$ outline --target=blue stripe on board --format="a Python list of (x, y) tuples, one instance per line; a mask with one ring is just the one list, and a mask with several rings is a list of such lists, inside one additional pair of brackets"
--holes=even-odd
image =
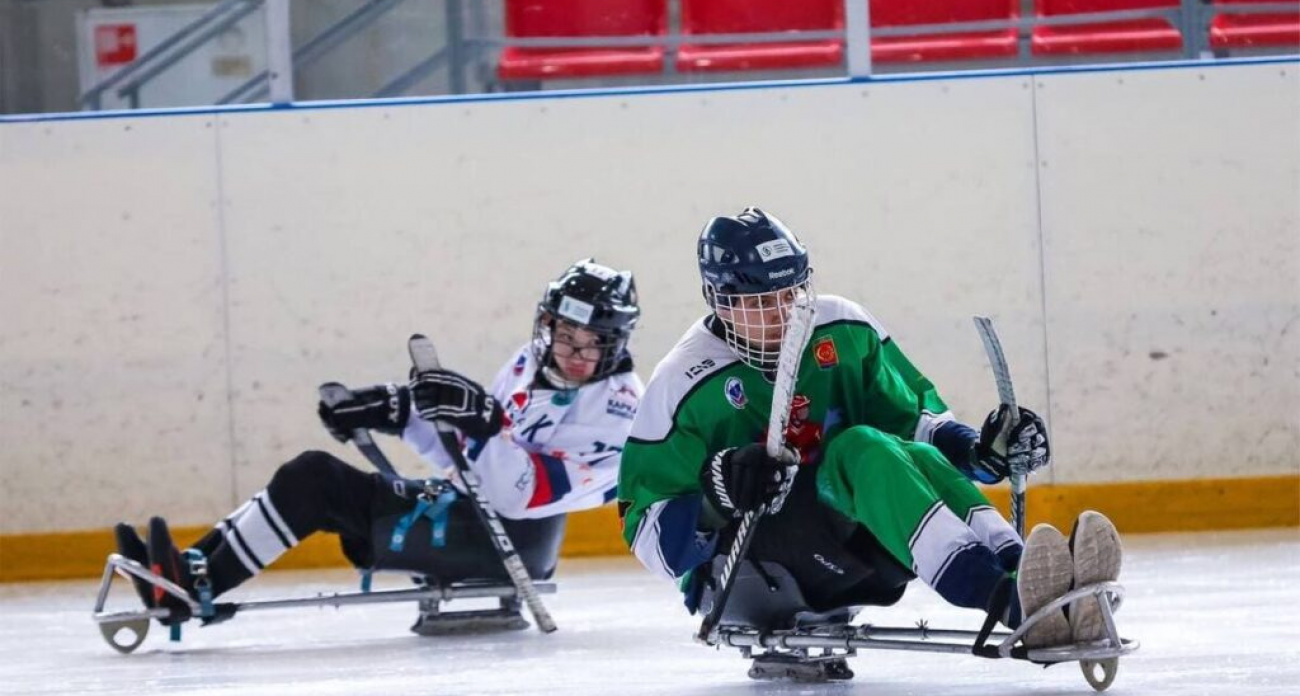
[(588, 98), (614, 96), (642, 96), (668, 94), (811, 87), (884, 85), (941, 80), (978, 79), (1024, 76), (1040, 76), (1183, 69), (1202, 70), (1251, 65), (1300, 64), (1300, 57), (1290, 55), (1249, 58), (1236, 58), (1208, 61), (1179, 61), (1070, 66), (1042, 66), (1038, 67), (880, 75), (862, 78), (839, 77), (818, 79), (757, 81), (695, 85), (677, 85), (544, 91), (540, 92), (429, 96), (383, 99), (330, 100), (287, 103), (85, 112), (70, 112), (0, 116), (0, 125), (8, 124), (172, 116), (200, 116), (252, 114), (337, 109), (441, 105), (461, 105), (469, 103), (522, 101), (545, 99)]

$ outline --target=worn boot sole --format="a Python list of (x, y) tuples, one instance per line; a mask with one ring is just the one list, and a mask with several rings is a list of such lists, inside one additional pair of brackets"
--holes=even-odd
[[(1070, 591), (1074, 578), (1074, 561), (1070, 554), (1069, 544), (1060, 531), (1049, 525), (1040, 524), (1033, 529), (1026, 540), (1017, 576), (1017, 589), (1024, 618), (1028, 619), (1041, 608)], [(1022, 638), (1026, 648), (1054, 647), (1069, 644), (1071, 640), (1071, 627), (1063, 611), (1054, 611), (1034, 624)]]
[[(1117, 580), (1122, 564), (1122, 547), (1118, 533), (1112, 522), (1100, 513), (1093, 511), (1084, 511), (1076, 522), (1070, 538), (1070, 550), (1073, 556), (1075, 587), (1081, 588), (1092, 584)], [(1089, 597), (1072, 603), (1069, 609), (1069, 619), (1074, 642), (1087, 642), (1101, 639), (1108, 635), (1097, 597)]]

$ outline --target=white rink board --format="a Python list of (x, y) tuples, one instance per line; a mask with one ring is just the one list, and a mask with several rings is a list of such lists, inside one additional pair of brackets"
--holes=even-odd
[[(356, 387), (405, 376), (405, 337), (415, 330), (433, 335), (447, 364), (485, 381), (527, 334), (543, 283), (584, 255), (637, 272), (645, 316), (633, 344), (643, 377), (703, 308), (694, 267), (694, 240), (706, 218), (758, 203), (784, 218), (812, 248), (818, 290), (858, 299), (880, 318), (963, 420), (977, 424), (996, 397), (970, 314), (992, 313), (1006, 346), (1020, 400), (1051, 417), (1058, 458), (1046, 482), (1264, 475), (1296, 471), (1297, 351), (1297, 196), (1300, 144), (1284, 128), (1300, 114), (1294, 63), (1197, 70), (1184, 69), (435, 103), (0, 125), (0, 223), (5, 239), (0, 373), (4, 378), (2, 533), (87, 528), (163, 513), (176, 524), (205, 524), (262, 486), (278, 464), (305, 448), (326, 448), (360, 461), (321, 432), (314, 415), (315, 385), (334, 378)], [(1222, 298), (1219, 322), (1188, 323), (1207, 297)], [(92, 493), (50, 489), (50, 474), (99, 484)], [(1205, 243), (1228, 234), (1250, 239), (1250, 254)]]
[[(1257, 68), (1101, 73), (1052, 76), (1038, 91), (1045, 268), (1054, 444), (1063, 456), (1057, 481), (1133, 480), (1298, 473), (1300, 461), (1300, 69), (1272, 64)], [(1253, 107), (1271, 93), (1270, 108)]]
[(215, 207), (218, 183), (211, 117), (122, 119), (4, 125), (0, 159), (0, 414), (0, 439), (5, 445), (0, 465), (0, 531), (71, 529), (103, 525), (119, 516), (138, 520), (159, 510), (187, 510), (195, 518), (225, 513), (232, 495), (220, 233)]
[[(417, 330), (437, 340), (446, 363), (488, 381), (511, 350), (529, 336), (534, 307), (544, 283), (583, 255), (637, 271), (645, 322), (634, 343), (645, 376), (702, 308), (694, 267), (694, 240), (708, 215), (736, 212), (749, 202), (763, 203), (795, 225), (815, 251), (819, 287), (892, 308), (901, 339), (960, 403), (967, 396), (982, 408), (991, 398), (991, 387), (980, 376), (981, 348), (967, 317), (1011, 286), (1022, 292), (1006, 313), (1037, 316), (1031, 136), (1026, 78), (953, 84), (917, 83), (876, 90), (825, 88), (505, 102), (222, 118), (221, 132), (230, 258), (238, 481), (242, 490), (256, 490), (285, 457), (322, 438), (310, 403), (312, 386), (332, 377), (357, 385), (402, 378), (407, 369), (403, 338)], [(951, 242), (937, 254), (939, 265), (975, 264), (1000, 270), (1000, 287), (965, 273), (947, 284), (916, 287), (914, 264), (885, 263), (887, 258), (920, 258), (952, 216), (970, 221), (971, 235)], [(1044, 399), (1040, 348), (1018, 364), (1030, 402)], [(833, 115), (833, 139), (807, 125), (808, 113)], [(1008, 338), (1041, 338), (1041, 327), (1007, 322)], [(946, 303), (961, 297), (955, 312), (925, 316), (922, 308)], [(968, 143), (968, 127), (993, 135), (986, 142)], [(937, 154), (917, 162), (908, 155), (929, 146)], [(1014, 263), (989, 244), (1018, 250)]]

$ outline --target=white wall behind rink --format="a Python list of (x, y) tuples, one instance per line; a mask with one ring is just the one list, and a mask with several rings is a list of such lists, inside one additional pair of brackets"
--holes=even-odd
[[(485, 381), (528, 333), (542, 284), (584, 255), (637, 272), (645, 316), (634, 345), (644, 377), (702, 308), (694, 262), (694, 240), (705, 219), (756, 203), (783, 217), (811, 247), (819, 291), (857, 298), (881, 319), (964, 420), (977, 424), (996, 398), (970, 315), (989, 312), (997, 321), (1022, 401), (1051, 417), (1057, 463), (1035, 481), (1061, 483), (1280, 474), (1300, 471), (1300, 65), (1272, 64), (749, 89), (0, 124), (0, 439), (0, 532), (80, 529), (164, 513), (178, 525), (211, 522), (265, 483), (277, 465), (306, 448), (322, 448), (364, 462), (324, 434), (315, 417), (315, 385), (335, 378), (355, 387), (404, 377), (406, 335), (419, 330), (435, 338), (446, 364)], [(422, 468), (392, 441), (386, 449), (413, 475)]]

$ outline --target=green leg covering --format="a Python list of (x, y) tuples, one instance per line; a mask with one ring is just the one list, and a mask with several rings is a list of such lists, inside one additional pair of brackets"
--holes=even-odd
[(992, 506), (990, 502), (976, 486), (959, 471), (934, 447), (923, 443), (907, 442), (902, 445), (916, 467), (935, 490), (948, 508), (962, 520), (967, 520), (972, 508)]
[(818, 472), (818, 493), (823, 502), (863, 525), (896, 558), (953, 605), (976, 608), (987, 607), (989, 598), (1006, 576), (998, 557), (966, 520), (967, 512), (987, 505), (987, 500), (932, 446), (909, 442), (866, 426), (855, 426), (841, 433), (830, 443)]
[(866, 527), (897, 560), (909, 569), (914, 565), (909, 540), (924, 516), (941, 496), (908, 451), (910, 444), (894, 436), (866, 426), (855, 426), (838, 435), (829, 445), (818, 471), (818, 494), (823, 501)]

